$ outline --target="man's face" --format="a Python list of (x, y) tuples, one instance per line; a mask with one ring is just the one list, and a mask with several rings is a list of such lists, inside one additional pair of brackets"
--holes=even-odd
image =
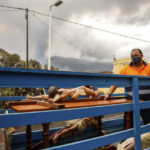
[(141, 65), (143, 56), (138, 50), (133, 50), (131, 53), (131, 60), (134, 65)]
[(131, 52), (131, 58), (134, 57), (139, 57), (143, 58), (143, 55), (137, 50), (135, 50)]

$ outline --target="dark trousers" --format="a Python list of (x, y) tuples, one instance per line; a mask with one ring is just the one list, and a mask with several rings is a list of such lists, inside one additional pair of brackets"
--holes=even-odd
[[(140, 113), (141, 116), (143, 121), (144, 125), (150, 123), (150, 109), (143, 109), (145, 110), (141, 110)], [(132, 129), (133, 125), (133, 112), (131, 112), (130, 115), (130, 126)]]

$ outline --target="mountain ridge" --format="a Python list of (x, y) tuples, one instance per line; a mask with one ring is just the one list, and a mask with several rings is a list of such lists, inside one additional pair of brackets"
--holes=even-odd
[(107, 71), (112, 72), (113, 64), (111, 63), (106, 63), (95, 61), (95, 62), (93, 61), (81, 59), (73, 58), (67, 58), (58, 56), (54, 56), (51, 58), (52, 66), (53, 66), (60, 69), (60, 70), (71, 71), (88, 72), (103, 72)]

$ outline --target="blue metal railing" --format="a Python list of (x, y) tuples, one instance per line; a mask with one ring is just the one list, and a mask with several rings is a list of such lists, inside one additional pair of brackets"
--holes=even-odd
[[(98, 116), (116, 113), (131, 111), (133, 110), (134, 114), (134, 128), (99, 137), (92, 138), (87, 140), (83, 140), (78, 142), (75, 142), (61, 146), (54, 147), (48, 149), (84, 149), (91, 149), (95, 148), (116, 142), (123, 140), (130, 137), (135, 137), (135, 150), (140, 150), (141, 148), (140, 134), (150, 131), (150, 126), (147, 125), (140, 127), (140, 109), (150, 108), (150, 101), (143, 102), (139, 102), (138, 87), (140, 85), (150, 85), (150, 77), (132, 76), (117, 75), (105, 74), (85, 73), (73, 72), (49, 71), (43, 70), (30, 70), (24, 69), (4, 68), (0, 68), (0, 87), (13, 87), (36, 88), (47, 88), (50, 86), (54, 85), (57, 87), (62, 87), (66, 88), (75, 87), (82, 85), (92, 85), (95, 87), (102, 87), (106, 86), (115, 85), (122, 87), (124, 87), (128, 85), (132, 86), (133, 98), (133, 103), (129, 104), (123, 104), (108, 106), (101, 106), (81, 108), (61, 110), (55, 110), (36, 112), (21, 113), (1, 114), (0, 117), (0, 128), (12, 127), (26, 125), (31, 124), (38, 124), (42, 123), (51, 122), (62, 121), (71, 119), (87, 117)], [(0, 100), (18, 99), (13, 97), (0, 97)]]

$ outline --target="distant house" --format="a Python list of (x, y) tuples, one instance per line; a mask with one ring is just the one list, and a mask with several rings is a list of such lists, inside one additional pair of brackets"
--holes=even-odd
[(129, 64), (131, 60), (130, 58), (126, 58), (122, 59), (114, 59), (113, 62), (113, 68), (112, 72), (115, 74), (119, 74), (118, 73), (124, 66)]

